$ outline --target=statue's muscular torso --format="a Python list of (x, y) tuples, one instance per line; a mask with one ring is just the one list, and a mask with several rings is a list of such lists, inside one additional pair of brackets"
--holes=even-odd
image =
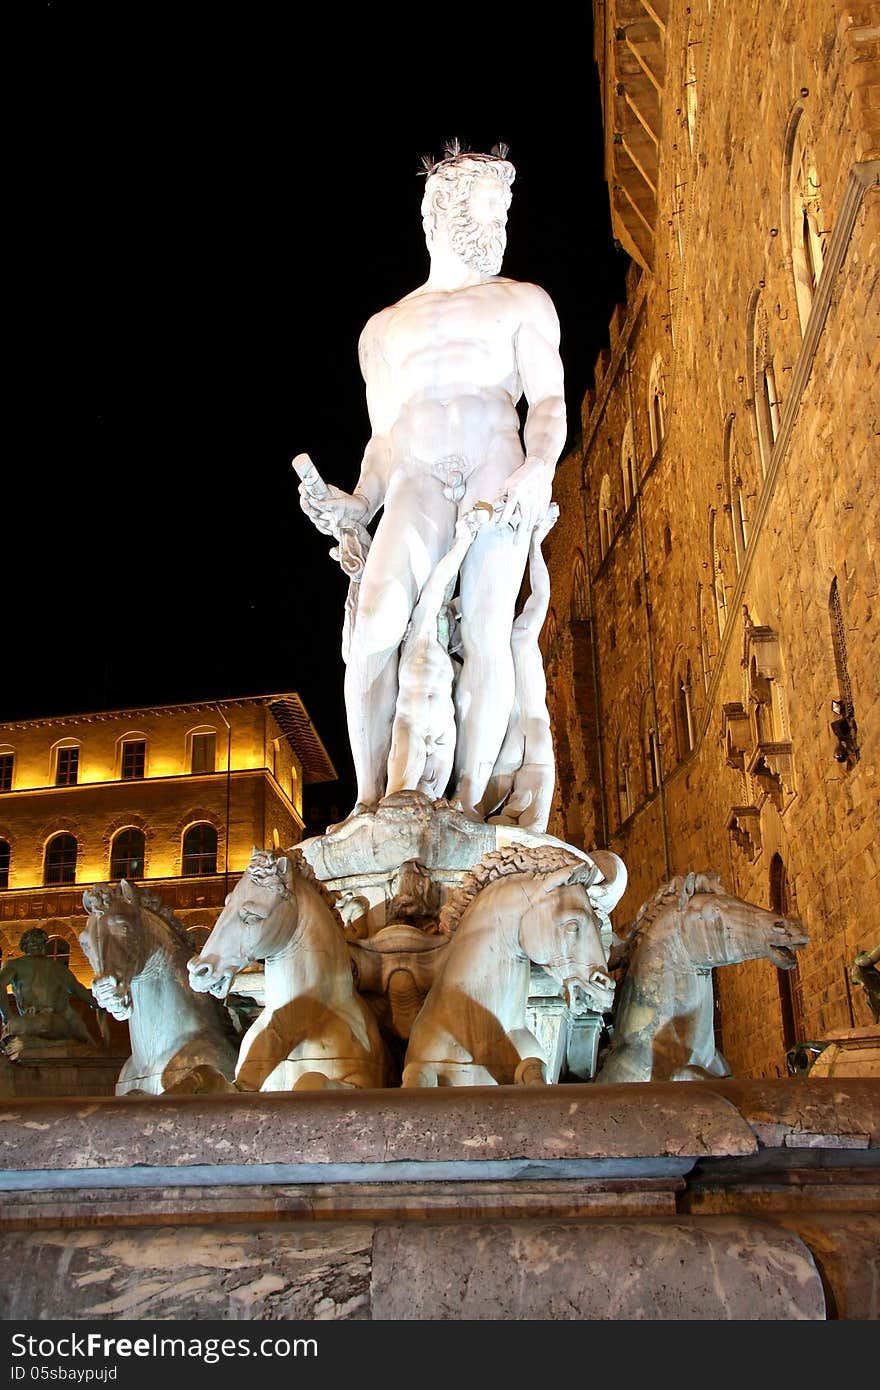
[(546, 313), (547, 296), (538, 287), (498, 277), (480, 284), (451, 291), (417, 290), (370, 320), (361, 339), (361, 362), (367, 386), (374, 432), (389, 439), (391, 477), (437, 469), (439, 478), (458, 459), (465, 480), (483, 463), (497, 464), (498, 481), (502, 483), (522, 458), (516, 403), (524, 390), (517, 355), (517, 336), (522, 324)]

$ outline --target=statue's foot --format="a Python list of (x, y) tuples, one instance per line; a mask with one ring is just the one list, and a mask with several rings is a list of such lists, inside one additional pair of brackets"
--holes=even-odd
[(355, 805), (350, 813), (342, 821), (327, 826), (324, 833), (327, 835), (334, 834), (348, 827), (358, 818), (364, 815), (374, 813), (377, 805), (359, 801)]
[(332, 1079), (322, 1072), (313, 1071), (302, 1074), (294, 1084), (292, 1090), (297, 1091), (334, 1089), (353, 1089), (352, 1083)]
[(429, 1063), (409, 1063), (404, 1067), (401, 1082), (401, 1088), (434, 1087), (438, 1085), (437, 1068)]

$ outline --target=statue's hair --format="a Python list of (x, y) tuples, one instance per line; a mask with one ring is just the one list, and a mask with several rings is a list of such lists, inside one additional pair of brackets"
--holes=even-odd
[[(457, 137), (445, 143), (443, 155), (438, 161), (430, 155), (422, 156), (422, 168), (420, 172), (427, 180), (433, 177), (457, 179), (464, 173), (472, 176), (479, 172), (493, 172), (509, 186), (515, 178), (515, 168), (508, 159), (509, 147), (505, 142), (496, 143), (489, 154), (469, 150)], [(488, 170), (479, 166), (493, 166)]]
[[(686, 875), (677, 875), (659, 887), (641, 906), (631, 924), (620, 934), (615, 933), (617, 940), (613, 952), (615, 967), (628, 962), (637, 943), (657, 920), (666, 915), (670, 908), (677, 905), (686, 881)], [(718, 875), (708, 870), (695, 873), (697, 886), (695, 891), (705, 892), (724, 893), (725, 889)]]
[(439, 931), (449, 937), (454, 934), (466, 909), (481, 891), (502, 878), (515, 874), (544, 876), (570, 864), (572, 871), (568, 883), (592, 884), (596, 876), (596, 867), (568, 851), (554, 845), (540, 845), (534, 846), (510, 845), (488, 853), (466, 874), (460, 886), (451, 894), (441, 910), (439, 918)]
[(466, 198), (474, 180), (482, 174), (491, 173), (509, 190), (515, 178), (515, 167), (506, 157), (507, 145), (496, 145), (490, 155), (463, 150), (459, 140), (446, 143), (444, 158), (436, 162), (429, 156), (423, 157), (423, 171), (426, 177), (425, 191), (421, 206), (423, 229), (430, 245), (435, 228), (437, 207), (443, 207), (443, 196), (447, 203), (454, 201), (454, 194)]

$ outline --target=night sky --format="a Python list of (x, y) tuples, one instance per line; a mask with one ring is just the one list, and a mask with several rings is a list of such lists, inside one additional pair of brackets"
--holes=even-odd
[(516, 171), (504, 274), (543, 285), (560, 313), (571, 438), (628, 262), (611, 244), (589, 16), (550, 33), (514, 28), (506, 35), (415, 19), (391, 39), (377, 18), (349, 23), (335, 7), (316, 20), (294, 5), (57, 5), (32, 6), (15, 62), (24, 78), (13, 160), (12, 364), (3, 491), (5, 657), (0, 684), (0, 719), (299, 689), (344, 781), (332, 794), (344, 802), (350, 782), (338, 640), (346, 582), (299, 508), (291, 457), (308, 450), (329, 482), (352, 487), (369, 430), (357, 360), (358, 333), (369, 316), (424, 281), (428, 263), (420, 223), (420, 158), (456, 135), (475, 150), (506, 140)]

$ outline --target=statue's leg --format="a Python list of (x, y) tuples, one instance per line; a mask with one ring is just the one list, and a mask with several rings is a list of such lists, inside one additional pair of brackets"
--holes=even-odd
[(449, 548), (454, 528), (455, 508), (443, 500), (440, 488), (435, 479), (408, 478), (393, 483), (385, 502), (385, 509), (368, 555), (361, 584), (345, 679), (345, 696), (349, 736), (358, 785), (358, 804), (373, 806), (383, 797), (398, 687), (397, 674), (399, 648), (421, 588), (438, 559)]
[(529, 540), (506, 528), (489, 525), (476, 538), (463, 563), (461, 574), (461, 627), (464, 661), (456, 689), (457, 739), (455, 759), (456, 796), (467, 814), (477, 815), (507, 730), (514, 699), (515, 684), (511, 637), (516, 601), (528, 556)]

